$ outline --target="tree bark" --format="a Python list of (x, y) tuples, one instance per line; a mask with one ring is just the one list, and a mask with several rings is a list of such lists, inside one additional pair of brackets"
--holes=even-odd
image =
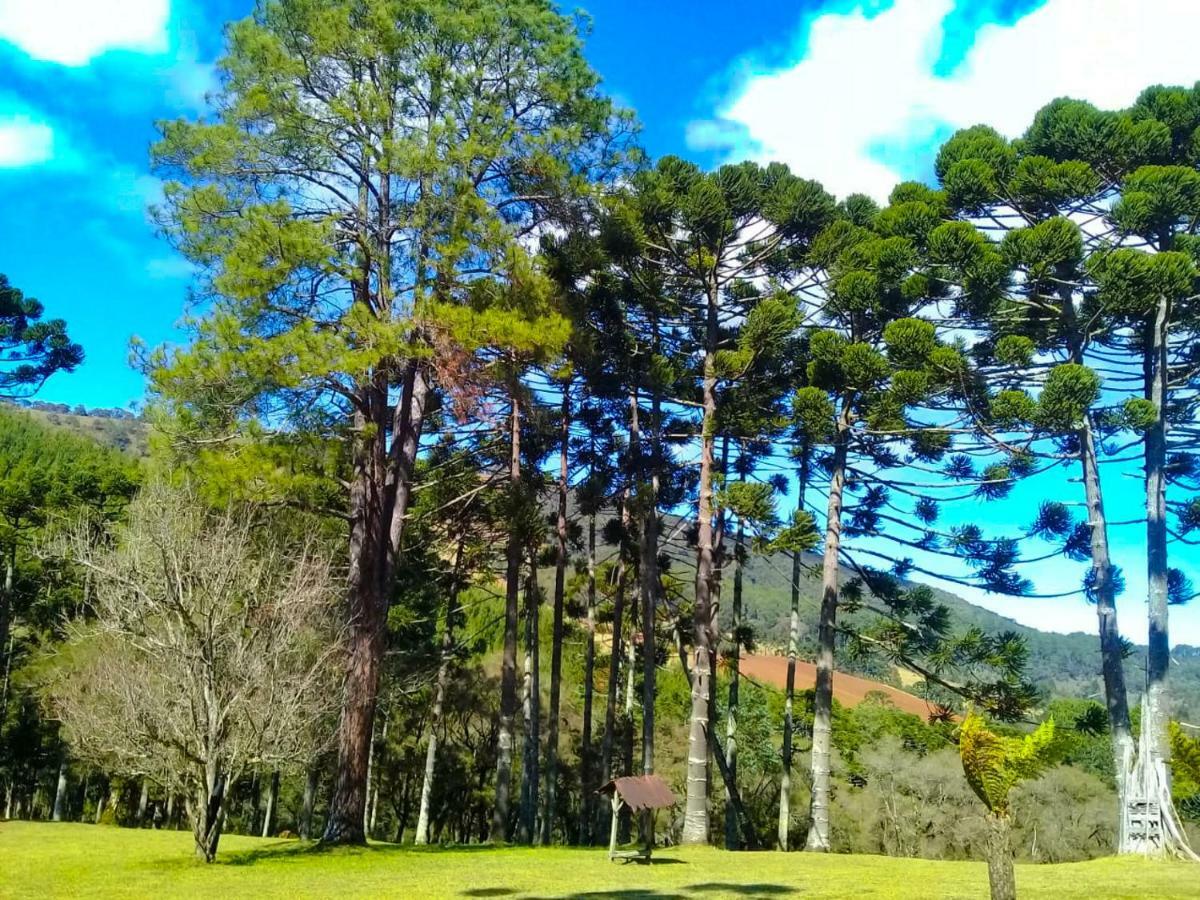
[(556, 521), (556, 561), (553, 606), (553, 634), (551, 662), (551, 678), (546, 753), (544, 803), (542, 815), (540, 842), (544, 845), (551, 843), (556, 808), (558, 747), (565, 583), (568, 552), (567, 544), (568, 532), (567, 512), (569, 461), (569, 445), (571, 414), (569, 382), (563, 387), (559, 457), (558, 505)]
[(831, 473), (822, 574), (822, 599), (819, 618), (811, 768), (812, 776), (810, 827), (806, 842), (806, 850), (825, 852), (830, 851), (829, 824), (831, 793), (831, 729), (834, 667), (834, 649), (839, 583), (839, 560), (843, 495), (849, 436), (849, 416), (845, 410), (838, 422)]
[[(777, 838), (777, 848), (782, 851), (789, 850), (791, 815), (791, 782), (793, 761), (795, 676), (798, 653), (800, 618), (800, 580), (802, 569), (802, 553), (795, 550), (792, 554), (787, 674), (786, 673), (782, 762)], [(798, 473), (798, 510), (804, 513), (808, 471), (809, 448), (806, 441), (801, 450), (802, 455)]]
[(588, 564), (586, 637), (580, 766), (581, 801), (578, 840), (580, 844), (586, 846), (592, 844), (592, 826), (593, 794), (596, 789), (592, 774), (592, 739), (595, 666), (595, 631), (597, 616), (596, 571), (596, 516), (594, 512), (589, 516), (588, 535)]
[[(642, 755), (642, 770), (645, 775), (654, 774), (654, 746), (657, 652), (656, 637), (657, 604), (660, 582), (658, 561), (659, 549), (659, 524), (657, 508), (661, 462), (661, 395), (656, 389), (653, 394), (650, 424), (650, 438), (651, 450), (649, 478), (643, 478), (646, 495), (642, 501), (642, 524), (639, 551), (639, 577), (641, 609), (643, 680)], [(649, 812), (644, 819), (649, 822), (652, 816)]]
[(1126, 822), (1125, 808), (1130, 798), (1130, 781), (1135, 750), (1131, 727), (1123, 665), (1124, 651), (1118, 627), (1114, 576), (1110, 553), (1104, 504), (1093, 431), (1089, 419), (1079, 431), (1078, 435), (1091, 539), (1092, 579), (1098, 624), (1106, 705), (1110, 729), (1118, 803), (1118, 853), (1130, 853)]
[[(492, 840), (498, 843), (507, 842), (512, 770), (513, 728), (516, 709), (516, 669), (518, 610), (522, 553), (521, 536), (516, 528), (510, 528), (506, 558), (506, 597), (504, 639), (501, 669), (501, 690), (496, 783), (492, 827)], [(511, 411), (510, 433), (511, 437), (510, 480), (511, 501), (514, 505), (518, 502), (521, 480), (520, 435), (521, 412), (517, 386), (513, 383), (510, 387)]]
[[(728, 687), (725, 754), (729, 774), (728, 782), (737, 785), (737, 719), (739, 707), (740, 671), (740, 632), (742, 619), (744, 537), (744, 523), (739, 516), (735, 540), (734, 555), (734, 579), (731, 630), (732, 638), (728, 660), (730, 682)], [(737, 815), (727, 788), (726, 792), (725, 833), (726, 849), (733, 850), (740, 849)]]
[(1147, 665), (1147, 701), (1143, 714), (1149, 716), (1151, 746), (1142, 748), (1143, 753), (1149, 752), (1152, 760), (1166, 762), (1169, 758), (1166, 699), (1169, 665), (1168, 586), (1169, 580), (1166, 505), (1166, 483), (1167, 427), (1165, 409), (1169, 375), (1167, 338), (1170, 307), (1168, 298), (1164, 295), (1159, 301), (1154, 321), (1150, 327), (1146, 347), (1146, 395), (1155, 408), (1155, 420), (1145, 435), (1145, 466), (1148, 609), (1149, 626)]
[(990, 812), (986, 817), (988, 829), (986, 848), (990, 894), (991, 900), (1016, 900), (1016, 892), (1013, 853), (1010, 836), (1009, 818)]
[(693, 664), (687, 766), (685, 814), (681, 836), (682, 844), (702, 844), (707, 842), (709, 826), (708, 797), (708, 741), (712, 662), (711, 655), (713, 610), (711, 604), (715, 565), (713, 486), (714, 458), (714, 434), (716, 411), (716, 373), (715, 362), (718, 339), (718, 289), (714, 278), (708, 286), (707, 320), (703, 377), (703, 406), (699, 484), (697, 565), (693, 617)]
[(453, 578), (447, 597), (439, 663), (427, 742), (424, 770), (414, 844), (423, 845), (429, 843), (430, 809), (435, 778), (438, 747), (438, 733), (442, 726), (444, 703), (449, 680), (450, 665), (454, 652), (454, 620), (461, 580), (465, 539), (460, 535), (457, 547)]
[[(367, 775), (382, 664), (386, 643), (387, 614), (395, 566), (401, 552), (414, 471), (430, 388), (420, 366), (412, 360), (406, 366), (401, 398), (393, 411), (388, 404), (386, 381), (379, 375), (360, 389), (361, 408), (354, 413), (355, 436), (349, 508), (351, 520), (348, 586), (348, 639), (342, 710), (338, 731), (336, 776), (323, 838), (325, 844), (364, 844), (368, 784)], [(392, 447), (385, 445), (389, 411), (394, 412)]]
[(67, 761), (65, 755), (61, 758), (58, 774), (52, 814), (52, 821), (57, 822), (63, 821), (66, 815), (68, 779), (68, 770)]
[(314, 764), (307, 770), (305, 785), (303, 794), (300, 827), (300, 836), (307, 841), (314, 835), (313, 821), (315, 802), (319, 779), (319, 768)]
[[(607, 684), (604, 729), (601, 746), (601, 767), (600, 782), (606, 783), (615, 777), (612, 764), (619, 680), (622, 655), (623, 625), (626, 585), (626, 567), (623, 559), (619, 557), (614, 597), (610, 663)], [(628, 526), (629, 514), (627, 504), (622, 500), (621, 517), (624, 525)], [(610, 812), (606, 804), (599, 804), (602, 810)]]
[(135, 818), (136, 827), (143, 827), (149, 800), (149, 783), (148, 779), (143, 778), (141, 782), (139, 798)]
[(192, 813), (193, 834), (197, 855), (210, 864), (215, 858), (221, 833), (224, 814), (224, 803), (227, 778), (226, 774), (210, 763), (207, 767), (205, 787), (200, 789), (196, 798), (196, 806)]
[(540, 728), (539, 639), (539, 608), (535, 550), (531, 549), (529, 576), (526, 593), (525, 644), (525, 667), (523, 705), (524, 719), (520, 817), (518, 842), (528, 844), (533, 843), (537, 834), (536, 822), (540, 783), (539, 756)]
[(261, 835), (264, 839), (273, 835), (275, 814), (277, 806), (280, 783), (280, 771), (276, 768), (272, 773), (268, 789), (266, 804), (263, 816)]

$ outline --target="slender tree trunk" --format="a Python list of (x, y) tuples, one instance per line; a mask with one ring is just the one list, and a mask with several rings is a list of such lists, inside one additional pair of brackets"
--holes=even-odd
[[(728, 689), (725, 754), (729, 772), (729, 780), (736, 785), (737, 779), (737, 720), (739, 708), (740, 670), (740, 633), (742, 621), (744, 537), (744, 523), (739, 516), (735, 540), (734, 557), (734, 581), (731, 632), (732, 638), (728, 661), (730, 681)], [(740, 849), (737, 815), (727, 790), (726, 792), (725, 831), (726, 849)]]
[(986, 841), (989, 884), (991, 900), (1016, 900), (1016, 891), (1013, 854), (1011, 843), (1009, 819), (1005, 816), (989, 813), (986, 817), (988, 832)]
[(165, 824), (168, 829), (175, 830), (176, 796), (174, 792), (168, 792), (165, 816)]
[(831, 793), (831, 737), (835, 634), (839, 584), (839, 563), (842, 508), (849, 435), (848, 413), (844, 411), (839, 421), (835, 442), (827, 511), (827, 521), (822, 576), (822, 599), (819, 619), (812, 751), (811, 823), (806, 842), (806, 850), (825, 852), (830, 851), (829, 824)]
[(581, 737), (580, 768), (581, 799), (578, 838), (579, 843), (586, 846), (592, 844), (592, 824), (593, 794), (597, 787), (594, 783), (592, 772), (592, 728), (595, 668), (595, 631), (597, 616), (596, 571), (596, 516), (594, 512), (589, 516), (588, 539), (587, 613), (582, 733)]
[[(510, 527), (506, 564), (506, 595), (504, 641), (501, 668), (501, 690), (495, 799), (492, 827), (492, 840), (498, 843), (507, 842), (512, 771), (513, 729), (516, 707), (516, 669), (518, 610), (522, 553), (521, 535), (516, 527)], [(519, 500), (521, 483), (520, 428), (521, 416), (518, 389), (515, 383), (510, 386), (511, 404), (511, 422), (510, 493), (514, 509)]]
[[(645, 775), (654, 774), (654, 747), (657, 645), (656, 638), (657, 604), (660, 583), (658, 559), (659, 551), (659, 524), (657, 507), (661, 464), (661, 395), (656, 388), (653, 393), (650, 424), (651, 470), (648, 478), (643, 478), (646, 495), (642, 502), (642, 521), (639, 570), (641, 609), (643, 680), (642, 751), (642, 770)], [(645, 819), (648, 824), (652, 814), (648, 812)]]
[[(619, 558), (614, 597), (610, 663), (607, 684), (604, 729), (601, 746), (601, 782), (606, 783), (615, 777), (612, 765), (619, 679), (622, 655), (626, 580), (626, 567), (623, 559)], [(622, 500), (621, 519), (627, 527), (629, 515), (627, 504)], [(600, 804), (601, 810), (608, 811), (607, 804)]]
[(245, 833), (252, 835), (258, 834), (259, 828), (261, 801), (261, 783), (260, 774), (256, 769), (252, 776), (250, 807), (249, 827), (245, 829)]
[(1106, 704), (1110, 728), (1118, 802), (1118, 853), (1130, 852), (1127, 830), (1126, 806), (1130, 798), (1130, 784), (1135, 750), (1130, 721), (1123, 664), (1124, 649), (1118, 628), (1114, 576), (1109, 547), (1106, 518), (1094, 438), (1090, 422), (1086, 420), (1078, 435), (1091, 539), (1092, 585), (1097, 613)]
[[(0, 689), (0, 722), (6, 721), (6, 716), (10, 690), (14, 637), (10, 633), (7, 640), (7, 647), (4, 657), (3, 685)], [(5, 646), (1, 642), (0, 647)]]
[(300, 836), (306, 840), (311, 839), (314, 833), (313, 822), (314, 810), (319, 778), (319, 769), (315, 764), (310, 766), (307, 772), (303, 795), (300, 828)]
[[(786, 673), (782, 762), (777, 837), (777, 848), (783, 851), (789, 850), (791, 815), (791, 785), (793, 761), (795, 676), (798, 653), (800, 621), (800, 583), (802, 568), (802, 553), (797, 550), (792, 553), (787, 673)], [(804, 513), (809, 461), (809, 449), (806, 441), (803, 446), (798, 475), (798, 510)]]
[[(633, 775), (633, 755), (634, 733), (633, 711), (634, 683), (634, 648), (632, 636), (637, 632), (636, 605), (631, 610), (630, 630), (630, 640), (624, 644), (624, 669), (625, 685), (623, 706), (621, 735), (622, 741), (622, 771), (628, 775)], [(630, 840), (632, 820), (632, 810), (626, 806), (622, 811), (622, 819), (620, 825), (620, 838), (623, 843)]]
[(60, 761), (51, 821), (62, 822), (67, 813), (66, 809), (68, 782), (68, 768), (65, 753)]
[[(94, 824), (100, 825), (102, 819), (107, 797), (107, 791), (102, 788), (99, 796), (97, 802)], [(11, 784), (10, 786), (6, 810), (5, 819), (9, 818), (9, 814), (11, 805)]]
[[(401, 551), (414, 473), (430, 388), (421, 367), (412, 360), (406, 366), (401, 398), (393, 411), (388, 405), (386, 381), (378, 375), (360, 391), (364, 408), (354, 412), (355, 443), (349, 507), (351, 521), (348, 587), (348, 635), (342, 711), (338, 729), (336, 775), (322, 842), (328, 844), (365, 844), (364, 822), (368, 788), (367, 773), (386, 637), (387, 612), (395, 567)], [(385, 446), (389, 412), (394, 412), (392, 447)]]
[(556, 562), (553, 607), (553, 638), (551, 662), (551, 678), (546, 755), (544, 801), (540, 842), (545, 845), (551, 842), (556, 808), (558, 747), (565, 582), (568, 552), (567, 547), (568, 530), (567, 513), (569, 462), (569, 445), (571, 414), (570, 394), (570, 382), (563, 386), (559, 463), (558, 506), (556, 521)]
[(465, 538), (460, 536), (456, 552), (453, 577), (447, 597), (440, 658), (426, 749), (425, 764), (414, 844), (424, 845), (429, 842), (430, 809), (435, 778), (438, 747), (438, 735), (442, 725), (444, 703), (449, 680), (450, 665), (454, 655), (454, 622), (461, 581)]
[(13, 542), (6, 560), (3, 595), (0, 595), (0, 652), (3, 652), (3, 685), (0, 691), (0, 723), (5, 722), (9, 697), (14, 642), (11, 630), (12, 598), (16, 548), (16, 529), (14, 528)]
[(149, 783), (148, 779), (142, 778), (138, 803), (135, 819), (136, 827), (143, 827), (149, 800)]
[(529, 577), (526, 595), (525, 648), (525, 669), (523, 707), (524, 713), (524, 730), (519, 841), (526, 844), (533, 843), (537, 834), (537, 817), (540, 781), (539, 759), (540, 727), (539, 638), (539, 595), (536, 571), (536, 550), (531, 549)]
[(698, 515), (698, 543), (693, 622), (694, 663), (692, 667), (692, 690), (686, 784), (686, 806), (681, 838), (682, 844), (702, 844), (707, 842), (709, 826), (708, 795), (708, 741), (712, 662), (711, 655), (713, 614), (711, 602), (715, 567), (713, 484), (714, 462), (714, 435), (716, 411), (716, 375), (715, 360), (718, 338), (718, 291), (715, 281), (709, 284), (703, 383), (703, 398)]
[(1169, 301), (1164, 295), (1160, 299), (1155, 319), (1150, 329), (1146, 349), (1146, 393), (1156, 412), (1155, 420), (1145, 435), (1145, 463), (1147, 566), (1149, 634), (1148, 639), (1146, 707), (1143, 714), (1150, 717), (1151, 746), (1142, 748), (1156, 762), (1169, 760), (1166, 721), (1167, 678), (1169, 669), (1168, 585), (1169, 581), (1166, 505), (1166, 485), (1167, 427), (1165, 411), (1169, 372), (1168, 363), (1167, 332), (1169, 317)]
[(276, 768), (272, 773), (268, 789), (267, 799), (263, 819), (263, 823), (261, 835), (264, 839), (273, 835), (274, 826), (274, 820), (277, 806), (280, 783), (280, 771)]

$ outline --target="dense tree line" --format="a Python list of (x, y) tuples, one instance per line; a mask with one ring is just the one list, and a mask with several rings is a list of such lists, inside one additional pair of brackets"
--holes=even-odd
[[(644, 159), (631, 116), (612, 105), (583, 59), (579, 24), (544, 3), (269, 0), (230, 30), (213, 117), (163, 123), (153, 161), (168, 182), (158, 221), (196, 269), (202, 310), (189, 345), (145, 352), (157, 430), (153, 464), (187, 489), (151, 487), (126, 511), (134, 481), (12, 501), (10, 554), (50, 506), (90, 509), (89, 527), (28, 557), (34, 568), (57, 549), (72, 590), (89, 592), (56, 633), (39, 682), (80, 764), (110, 778), (143, 778), (142, 796), (186, 797), (199, 849), (211, 860), (224, 821), (267, 834), (285, 820), (333, 845), (381, 837), (418, 842), (594, 842), (609, 833), (728, 846), (959, 854), (1008, 845), (914, 832), (911, 819), (973, 787), (1007, 842), (1011, 787), (1065, 757), (1076, 773), (1057, 776), (1065, 793), (1109, 796), (1104, 832), (1120, 852), (1190, 853), (1171, 790), (1172, 737), (1168, 609), (1194, 592), (1170, 556), (1200, 525), (1196, 456), (1200, 89), (1149, 88), (1128, 111), (1055, 100), (1012, 142), (983, 125), (954, 134), (937, 155), (937, 185), (899, 184), (882, 207), (862, 194), (839, 198), (781, 164), (738, 163), (706, 171), (681, 158)], [(1027, 736), (1019, 728), (1045, 715), (1021, 635), (956, 622), (926, 579), (1035, 596), (1024, 566), (1059, 555), (1088, 564), (1078, 591), (1096, 605), (1104, 705), (1072, 709)], [(167, 717), (170, 704), (69, 689), (119, 679), (85, 651), (90, 640), (116, 642), (107, 666), (164, 668), (191, 652), (150, 627), (195, 613), (232, 634), (237, 617), (260, 616), (261, 646), (205, 639), (207, 671), (244, 676), (246, 734), (179, 751), (170, 772), (131, 762), (171, 730), (158, 720), (130, 748), (102, 734), (124, 715)], [(1104, 488), (1130, 463), (1144, 473), (1150, 622), (1145, 687), (1126, 683), (1128, 644), (1116, 626), (1123, 579), (1109, 542)], [(786, 690), (775, 694), (741, 675), (740, 657), (756, 647), (747, 571), (771, 562), (788, 591)], [(594, 793), (613, 776), (661, 774), (683, 797), (683, 814), (655, 836), (651, 817), (612, 823)], [(909, 672), (931, 704), (931, 724), (873, 704), (849, 712), (834, 701), (838, 669)], [(969, 512), (1026, 482), (1059, 486), (1032, 520), (988, 531)], [(138, 547), (183, 548), (216, 571), (257, 573), (227, 590), (196, 567), (179, 576)], [(930, 786), (926, 761), (958, 741), (968, 781)], [(798, 691), (794, 671), (802, 652), (817, 664), (814, 690)], [(324, 601), (336, 573), (343, 601), (335, 624)], [(801, 621), (810, 578), (819, 581), (814, 620)], [(1113, 848), (1091, 843), (1048, 852), (1076, 856)], [(311, 600), (291, 618), (275, 595)], [(13, 762), (8, 791), (30, 789)], [(196, 667), (173, 675), (185, 693)], [(248, 521), (272, 534), (252, 541)]]

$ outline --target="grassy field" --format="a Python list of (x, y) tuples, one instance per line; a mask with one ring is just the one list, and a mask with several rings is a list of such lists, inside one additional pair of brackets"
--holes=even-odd
[[(766, 853), (733, 854), (709, 848), (661, 850), (652, 867), (608, 862), (603, 851), (566, 849), (413, 849), (381, 844), (366, 849), (317, 852), (299, 842), (231, 836), (223, 838), (218, 862), (208, 867), (192, 859), (188, 833), (140, 831), (80, 824), (0, 823), (0, 897), (115, 897), (304, 898), (308, 897), (503, 898), (730, 898), (800, 896), (806, 898), (979, 898), (988, 895), (983, 864), (892, 859), (884, 857)], [(1200, 868), (1189, 864), (1107, 859), (1084, 863), (1017, 867), (1018, 890), (1023, 898), (1179, 898), (1200, 896)]]

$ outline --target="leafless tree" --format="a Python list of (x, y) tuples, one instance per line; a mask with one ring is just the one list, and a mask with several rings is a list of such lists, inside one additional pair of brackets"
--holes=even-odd
[(211, 862), (217, 852), (226, 787), (247, 767), (286, 767), (308, 761), (325, 735), (331, 704), (337, 700), (334, 619), (337, 578), (313, 531), (281, 539), (277, 530), (265, 528), (262, 511), (244, 507), (214, 513), (191, 490), (158, 483), (146, 487), (131, 506), (126, 523), (113, 528), (99, 545), (81, 524), (52, 550), (89, 571), (92, 585), (89, 609), (69, 625), (70, 636), (50, 669), (46, 693), (76, 755), (111, 771), (146, 777), (185, 797), (198, 855)]

